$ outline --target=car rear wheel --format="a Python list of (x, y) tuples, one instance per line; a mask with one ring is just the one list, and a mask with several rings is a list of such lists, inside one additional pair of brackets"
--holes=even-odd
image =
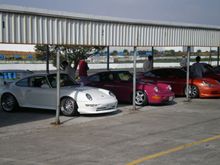
[(139, 106), (142, 106), (147, 104), (147, 97), (145, 92), (140, 90), (138, 90), (137, 92), (136, 90), (135, 100), (135, 104)]
[(16, 99), (13, 95), (9, 93), (6, 93), (2, 95), (1, 102), (1, 106), (3, 111), (7, 112), (11, 112), (15, 111), (18, 107), (18, 103)]
[[(191, 98), (195, 98), (199, 97), (199, 89), (194, 85), (189, 85), (189, 97)], [(187, 95), (187, 88), (185, 88), (185, 95)]]
[(69, 97), (66, 97), (62, 99), (61, 102), (61, 109), (60, 109), (63, 115), (68, 116), (78, 115), (79, 114), (77, 110), (77, 106), (76, 101)]

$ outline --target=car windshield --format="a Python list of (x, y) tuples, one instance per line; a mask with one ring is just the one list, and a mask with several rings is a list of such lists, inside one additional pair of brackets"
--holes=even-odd
[[(60, 87), (70, 86), (79, 85), (79, 84), (72, 79), (66, 74), (60, 74)], [(57, 78), (56, 74), (50, 74), (52, 75), (48, 75), (48, 79), (50, 84), (52, 88), (56, 88), (56, 76)]]
[(205, 72), (205, 73), (210, 74), (214, 74), (215, 72), (212, 66), (208, 64), (204, 64)]

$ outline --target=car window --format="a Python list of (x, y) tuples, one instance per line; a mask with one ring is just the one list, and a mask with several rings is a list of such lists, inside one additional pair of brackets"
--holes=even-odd
[(48, 86), (47, 81), (45, 76), (34, 76), (29, 78), (30, 80), (29, 79), (30, 85), (30, 87), (41, 88), (41, 87), (46, 85), (47, 84)]
[(100, 82), (100, 76), (99, 75), (95, 75), (90, 77), (89, 78), (88, 80), (92, 82)]
[[(77, 83), (66, 74), (60, 74), (60, 87), (71, 86), (76, 85), (80, 85)], [(52, 88), (56, 88), (56, 74), (50, 74), (52, 75), (48, 75), (48, 80)]]
[(181, 78), (186, 78), (186, 71), (179, 69), (171, 69), (168, 74), (168, 77), (172, 77)]
[(20, 80), (16, 83), (17, 86), (24, 87), (29, 87), (29, 85), (28, 81), (29, 83), (28, 78), (25, 78)]
[(168, 71), (166, 70), (156, 69), (158, 70), (154, 70), (144, 73), (144, 76), (148, 77), (152, 77), (163, 78), (167, 77), (168, 73)]
[(108, 73), (110, 72), (106, 73), (101, 73), (100, 76), (101, 81), (105, 82), (109, 82), (114, 80), (114, 78), (113, 73)]
[(132, 80), (132, 75), (130, 73), (126, 72), (119, 72), (118, 75), (118, 79), (122, 81), (128, 81)]
[(146, 72), (144, 73), (144, 77), (153, 77), (151, 78), (156, 77), (157, 77), (157, 75), (151, 71)]
[(205, 64), (203, 65), (205, 69), (205, 73), (212, 74), (216, 73), (215, 72), (212, 66), (208, 64)]
[(108, 76), (109, 80), (112, 81), (114, 80), (113, 72), (112, 74), (111, 72)]

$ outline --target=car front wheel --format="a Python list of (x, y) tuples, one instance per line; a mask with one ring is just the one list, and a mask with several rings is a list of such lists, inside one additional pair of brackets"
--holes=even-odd
[[(189, 91), (189, 97), (191, 98), (195, 98), (199, 97), (199, 89), (194, 85), (189, 85), (189, 89), (188, 87)], [(187, 95), (187, 88), (185, 88), (185, 95)]]
[(15, 111), (18, 107), (18, 104), (16, 99), (13, 95), (9, 93), (6, 93), (2, 95), (1, 102), (1, 106), (3, 111), (7, 112), (11, 112)]
[(65, 97), (67, 98), (63, 98), (61, 101), (61, 109), (60, 109), (63, 115), (68, 116), (78, 115), (79, 114), (77, 110), (77, 106), (76, 101), (69, 97)]
[(137, 92), (136, 90), (135, 100), (135, 104), (139, 106), (142, 106), (147, 104), (147, 97), (145, 92), (140, 90), (138, 90)]

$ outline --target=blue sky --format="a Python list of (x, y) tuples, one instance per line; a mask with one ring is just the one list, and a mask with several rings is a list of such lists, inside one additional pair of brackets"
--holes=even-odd
[[(148, 20), (157, 21), (163, 21), (174, 22), (187, 23), (209, 25), (213, 25), (220, 26), (220, 0), (0, 0), (0, 4), (4, 4), (24, 6), (38, 8), (64, 11), (80, 13), (96, 15), (117, 17)], [(29, 45), (28, 44), (27, 48), (22, 48), (29, 51), (34, 48)], [(6, 45), (5, 50), (6, 48), (10, 45)], [(19, 44), (16, 48), (19, 49)], [(2, 45), (1, 48), (5, 48)], [(13, 45), (12, 48), (15, 48)]]
[(7, 4), (25, 6), (55, 10), (57, 10), (73, 12), (89, 14), (105, 16), (140, 19), (157, 21), (180, 22), (198, 24), (211, 25), (215, 25), (220, 26), (220, 0), (0, 0), (0, 4)]

